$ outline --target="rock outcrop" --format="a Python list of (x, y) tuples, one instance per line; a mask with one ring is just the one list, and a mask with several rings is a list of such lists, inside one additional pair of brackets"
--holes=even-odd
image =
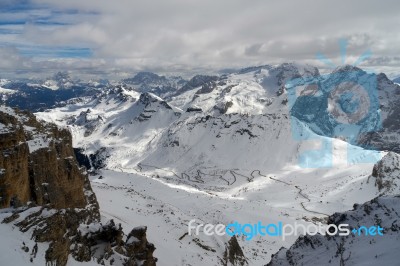
[(237, 240), (236, 236), (231, 237), (231, 238), (226, 245), (223, 259), (222, 264), (225, 265), (230, 265), (241, 266), (248, 265), (248, 264), (247, 260)]
[[(80, 168), (74, 154), (71, 135), (66, 129), (58, 129), (55, 125), (40, 122), (31, 114), (0, 106), (0, 208), (6, 208), (10, 215), (3, 220), (2, 224), (12, 224), (31, 237), (36, 242), (50, 243), (45, 255), (46, 263), (52, 265), (63, 266), (67, 264), (68, 259), (71, 255), (76, 261), (90, 261), (94, 258), (99, 264), (104, 264), (106, 260), (111, 265), (118, 260), (120, 265), (139, 265), (152, 266), (156, 264), (157, 259), (152, 256), (155, 249), (154, 245), (148, 242), (146, 236), (146, 227), (135, 228), (126, 237), (120, 225), (116, 225), (112, 219), (105, 225), (101, 225), (99, 206), (84, 168)], [(37, 244), (32, 253), (31, 262), (36, 258)]]
[(49, 204), (55, 208), (84, 207), (86, 204), (83, 189), (85, 177), (76, 161), (72, 147), (72, 138), (68, 130), (58, 129), (55, 125), (39, 123), (32, 114), (19, 112), (3, 107), (0, 111), (0, 121), (2, 128), (0, 135), (0, 145), (1, 149), (0, 158), (0, 187), (1, 207), (17, 206), (32, 201), (39, 205)]
[(375, 184), (380, 192), (387, 194), (394, 192), (394, 194), (399, 193), (400, 183), (400, 155), (393, 152), (389, 152), (388, 154), (383, 157), (380, 161), (375, 164), (373, 170), (372, 175), (375, 179)]
[[(277, 253), (273, 255), (271, 261), (268, 266), (286, 265), (284, 266), (305, 265), (363, 265), (370, 264), (375, 260), (378, 265), (378, 260), (385, 265), (397, 265), (398, 261), (392, 259), (396, 256), (390, 256), (390, 254), (399, 250), (400, 244), (398, 240), (400, 236), (400, 193), (398, 183), (400, 179), (400, 155), (393, 152), (389, 152), (378, 162), (374, 166), (372, 174), (370, 178), (374, 178), (380, 196), (363, 204), (355, 204), (353, 210), (340, 213), (335, 213), (328, 217), (328, 224), (333, 224), (337, 226), (341, 224), (349, 224), (349, 235), (339, 236), (338, 234), (331, 236), (327, 234), (323, 235), (320, 234), (300, 236), (290, 248), (281, 248)], [(372, 226), (379, 226), (383, 228), (383, 236), (373, 232), (371, 234), (364, 229)]]
[[(349, 235), (343, 236), (335, 235), (331, 236), (322, 234), (300, 236), (290, 248), (281, 248), (277, 253), (273, 255), (271, 261), (266, 265), (271, 266), (322, 265), (339, 265), (343, 266), (350, 265), (398, 265), (398, 258), (394, 256), (400, 247), (400, 243), (398, 240), (400, 236), (400, 196), (382, 196), (374, 199), (361, 205), (355, 204), (353, 210), (341, 213), (336, 213), (329, 217), (328, 223), (337, 225), (342, 224), (348, 224), (350, 231)], [(376, 233), (367, 235), (366, 230), (360, 228), (370, 228), (371, 226), (383, 228), (383, 236)]]
[(310, 76), (287, 83), (290, 92), (295, 88), (301, 89), (296, 97), (290, 98), (292, 104), (291, 115), (305, 123), (316, 133), (323, 136), (345, 139), (352, 144), (373, 150), (400, 152), (400, 127), (399, 118), (400, 86), (389, 80), (385, 74), (368, 73), (357, 67), (346, 65), (338, 68), (331, 73), (310, 79)]

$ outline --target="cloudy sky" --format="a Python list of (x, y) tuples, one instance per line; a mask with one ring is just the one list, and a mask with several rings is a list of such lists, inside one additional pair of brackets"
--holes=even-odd
[(0, 77), (25, 76), (48, 76), (55, 71), (66, 70), (73, 74), (115, 77), (130, 75), (143, 69), (165, 74), (210, 72), (220, 69), (294, 61), (324, 66), (316, 54), (321, 53), (336, 65), (342, 64), (339, 40), (347, 40), (347, 55), (345, 63), (352, 64), (368, 49), (372, 55), (362, 66), (385, 72), (391, 76), (400, 76), (400, 21), (399, 14), (400, 4), (399, 0), (375, 1), (363, 0), (347, 1), (295, 0), (291, 1), (273, 0), (121, 0), (0, 0)]

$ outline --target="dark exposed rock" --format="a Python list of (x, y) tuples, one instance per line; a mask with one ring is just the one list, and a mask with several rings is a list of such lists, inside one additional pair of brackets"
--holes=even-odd
[(231, 237), (231, 238), (226, 245), (223, 260), (223, 265), (232, 265), (239, 266), (248, 265), (247, 259), (244, 255), (243, 251), (240, 246), (235, 236)]
[(14, 215), (13, 219), (3, 220), (4, 223), (8, 223), (13, 220), (15, 225), (23, 232), (32, 232), (32, 239), (36, 242), (50, 242), (49, 247), (45, 254), (46, 261), (55, 265), (66, 265), (70, 254), (75, 260), (80, 262), (91, 261), (93, 257), (101, 264), (105, 261), (120, 260), (123, 265), (139, 265), (152, 266), (156, 265), (157, 259), (152, 256), (155, 249), (154, 245), (148, 242), (146, 236), (147, 227), (140, 227), (134, 228), (124, 241), (124, 234), (120, 224), (116, 225), (112, 219), (105, 225), (99, 224), (99, 212), (95, 196), (92, 200), (94, 205), (88, 205), (88, 207), (80, 209), (65, 209), (61, 210), (51, 209), (47, 207), (40, 207), (18, 210), (30, 214), (25, 218), (20, 220)]
[(157, 81), (159, 82), (166, 81), (166, 79), (164, 76), (160, 76), (154, 73), (150, 72), (139, 72), (132, 78), (125, 79), (124, 82), (132, 84), (143, 83), (155, 82)]
[(125, 83), (133, 85), (137, 91), (144, 93), (147, 92), (151, 92), (163, 97), (167, 95), (176, 91), (180, 87), (184, 85), (187, 81), (182, 78), (183, 77), (175, 76), (169, 77), (157, 75), (157, 74), (149, 72), (138, 72), (134, 77), (123, 80)]
[[(157, 96), (153, 94), (149, 93), (143, 93), (140, 95), (139, 102), (142, 104), (147, 108), (153, 107), (152, 106), (152, 104), (157, 103), (155, 104), (159, 104), (163, 107), (171, 110), (172, 108), (168, 103)], [(147, 109), (149, 110), (144, 110), (150, 113), (155, 110), (151, 110)]]
[[(296, 99), (291, 110), (291, 115), (305, 123), (316, 133), (327, 137), (344, 138), (352, 144), (370, 149), (400, 152), (400, 140), (398, 136), (400, 132), (399, 104), (400, 100), (400, 86), (389, 80), (385, 74), (368, 73), (354, 66), (347, 65), (338, 68), (330, 74), (322, 76), (301, 77), (296, 86), (305, 85), (304, 89)], [(328, 107), (328, 102), (335, 101), (338, 106), (333, 109)], [(344, 92), (339, 95), (341, 88), (350, 93), (346, 96)], [(358, 88), (364, 88), (365, 94), (361, 93)], [(348, 132), (342, 128), (349, 128)]]
[(28, 113), (20, 113), (13, 115), (5, 112), (0, 112), (0, 122), (8, 129), (2, 132), (0, 140), (0, 146), (3, 150), (0, 154), (0, 167), (2, 170), (0, 182), (0, 187), (1, 207), (8, 207), (12, 205), (17, 207), (16, 203), (24, 204), (29, 201), (33, 201), (40, 205), (45, 204), (51, 204), (51, 206), (57, 208), (82, 207), (86, 204), (83, 193), (82, 188), (84, 184), (84, 175), (76, 162), (72, 146), (72, 138), (70, 134), (67, 130), (60, 130), (55, 125), (39, 123), (34, 116)]
[(245, 74), (251, 72), (257, 71), (258, 72), (262, 70), (263, 69), (269, 70), (272, 69), (272, 66), (268, 65), (264, 65), (260, 66), (257, 66), (249, 67), (241, 69), (236, 73), (241, 74)]
[(82, 148), (74, 148), (74, 152), (76, 159), (78, 163), (81, 167), (86, 167), (86, 169), (91, 169), (92, 167), (89, 156), (87, 156), (84, 152)]
[(148, 227), (138, 227), (133, 229), (128, 235), (125, 243), (125, 247), (126, 253), (129, 257), (129, 254), (136, 254), (128, 260), (128, 265), (132, 264), (136, 261), (141, 261), (145, 266), (155, 265), (156, 259), (153, 258), (152, 253), (154, 252), (155, 248), (153, 244), (147, 242), (146, 233)]
[[(154, 245), (148, 242), (146, 236), (146, 227), (135, 228), (128, 236), (126, 242), (123, 241), (124, 235), (120, 225), (116, 226), (112, 220), (104, 226), (101, 225), (99, 207), (96, 197), (92, 189), (84, 168), (79, 167), (72, 146), (72, 136), (67, 130), (59, 129), (54, 125), (39, 122), (32, 114), (15, 110), (2, 106), (0, 110), (0, 187), (1, 207), (15, 207), (14, 212), (8, 217), (3, 219), (2, 223), (12, 223), (23, 232), (30, 234), (35, 242), (49, 242), (49, 247), (45, 254), (46, 261), (51, 265), (62, 266), (66, 265), (70, 254), (78, 261), (91, 261), (94, 256), (101, 265), (106, 260), (119, 260), (125, 265), (143, 265), (154, 266), (157, 260), (152, 255), (155, 249)], [(105, 250), (98, 250), (101, 246)]]
[(375, 179), (375, 185), (378, 187), (379, 191), (387, 192), (391, 192), (398, 188), (398, 184), (400, 181), (400, 155), (393, 152), (389, 152), (388, 154), (383, 157), (380, 161), (375, 164), (373, 170), (372, 175)]
[(192, 107), (188, 107), (186, 111), (187, 112), (202, 112), (203, 110), (199, 107), (194, 106)]
[(233, 102), (232, 101), (228, 101), (222, 104), (224, 105), (221, 106), (217, 106), (219, 105), (214, 106), (214, 109), (218, 110), (220, 114), (226, 114), (229, 108), (233, 106)]
[[(397, 251), (400, 247), (398, 240), (400, 231), (400, 200), (398, 183), (400, 178), (400, 156), (393, 152), (389, 152), (374, 166), (371, 178), (375, 178), (375, 184), (381, 193), (379, 197), (373, 199), (363, 204), (354, 204), (353, 210), (340, 213), (335, 213), (328, 217), (327, 223), (338, 226), (341, 224), (349, 224), (349, 230), (357, 229), (361, 227), (380, 226), (383, 230), (383, 235), (358, 235), (352, 231), (346, 236), (335, 235), (331, 236), (318, 234), (301, 236), (296, 241), (289, 249), (281, 248), (277, 253), (273, 255), (271, 261), (267, 266), (286, 265), (284, 266), (301, 265), (363, 265), (361, 259), (362, 257), (365, 261), (375, 259), (378, 250), (389, 245)], [(369, 245), (365, 245), (365, 238), (370, 239)], [(359, 256), (361, 252), (364, 256)], [(382, 257), (381, 261), (386, 261)]]
[(211, 81), (204, 83), (200, 89), (195, 93), (197, 94), (206, 94), (211, 92), (217, 87), (217, 83), (214, 81)]
[(0, 100), (2, 103), (15, 108), (26, 109), (34, 112), (41, 111), (61, 105), (63, 102), (68, 101), (74, 98), (90, 97), (98, 93), (99, 89), (104, 88), (104, 84), (93, 85), (84, 82), (67, 80), (62, 78), (63, 73), (59, 76), (55, 76), (54, 78), (61, 78), (61, 79), (54, 81), (60, 89), (53, 90), (45, 86), (42, 81), (30, 80), (23, 80), (13, 81), (1, 86), (14, 91), (12, 94), (1, 94)]
[[(290, 248), (281, 248), (276, 254), (272, 255), (271, 261), (267, 264), (268, 266), (327, 265), (364, 265), (368, 262), (375, 261), (375, 265), (379, 262), (388, 262), (384, 265), (396, 265), (392, 252), (400, 249), (400, 243), (396, 240), (399, 238), (400, 218), (399, 214), (400, 210), (399, 206), (400, 200), (400, 196), (383, 196), (374, 199), (361, 205), (356, 204), (353, 210), (340, 213), (335, 213), (328, 218), (328, 223), (337, 225), (342, 224), (348, 224), (350, 230), (356, 229), (361, 227), (380, 226), (383, 230), (383, 235), (362, 235), (367, 233), (363, 230), (363, 234), (359, 235), (350, 231), (350, 235), (342, 236), (337, 234), (332, 236), (319, 234), (300, 236)], [(379, 253), (379, 261), (375, 259)], [(379, 250), (385, 250), (384, 254)]]
[(220, 78), (217, 76), (197, 75), (196, 75), (177, 91), (176, 94), (177, 95), (190, 90), (197, 88), (206, 84), (210, 84), (204, 88), (204, 91), (210, 91), (211, 87), (212, 89), (215, 83), (215, 87), (216, 86), (215, 82)]

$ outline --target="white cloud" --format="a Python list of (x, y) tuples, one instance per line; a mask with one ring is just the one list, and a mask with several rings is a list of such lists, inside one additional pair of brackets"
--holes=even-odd
[[(400, 38), (397, 32), (400, 25), (398, 14), (400, 3), (396, 0), (389, 0), (384, 3), (377, 1), (325, 1), (311, 0), (299, 1), (257, 0), (251, 1), (235, 0), (205, 1), (183, 0), (160, 0), (156, 1), (128, 0), (113, 1), (105, 0), (71, 0), (67, 1), (33, 0), (35, 4), (45, 5), (57, 10), (77, 10), (71, 14), (59, 14), (58, 20), (66, 24), (51, 27), (33, 24), (24, 25), (24, 33), (15, 42), (21, 41), (36, 45), (69, 46), (90, 48), (93, 52), (93, 62), (102, 62), (101, 67), (112, 70), (131, 71), (142, 69), (156, 69), (163, 72), (183, 70), (212, 69), (289, 61), (299, 61), (319, 64), (315, 59), (317, 52), (322, 52), (336, 63), (340, 63), (338, 39), (347, 37), (349, 45), (349, 63), (367, 49), (371, 50), (375, 58), (390, 58), (400, 54)], [(384, 60), (375, 60), (373, 64), (385, 64)], [(399, 65), (391, 63), (393, 69)]]

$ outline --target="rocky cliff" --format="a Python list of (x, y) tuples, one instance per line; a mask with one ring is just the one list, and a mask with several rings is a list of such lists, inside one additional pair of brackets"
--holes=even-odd
[(155, 248), (146, 238), (146, 227), (137, 227), (125, 236), (120, 225), (116, 225), (112, 220), (103, 225), (100, 221), (99, 207), (84, 168), (80, 168), (76, 160), (72, 146), (72, 139), (70, 134), (67, 130), (59, 129), (54, 125), (37, 121), (34, 115), (9, 108), (1, 105), (0, 112), (0, 208), (7, 208), (2, 211), (3, 222), (1, 226), (13, 225), (26, 234), (31, 234), (31, 239), (35, 244), (32, 249), (31, 262), (35, 261), (37, 253), (37, 243), (48, 243), (48, 248), (45, 252), (46, 264), (57, 265), (66, 265), (70, 255), (77, 261), (90, 261), (94, 258), (99, 263), (104, 265), (106, 260), (110, 265), (119, 260), (119, 265), (155, 265), (156, 261), (152, 254)]
[(84, 184), (85, 177), (75, 160), (70, 133), (66, 130), (60, 130), (55, 125), (39, 123), (32, 114), (19, 112), (3, 107), (0, 111), (0, 123), (2, 129), (0, 135), (0, 145), (2, 149), (0, 156), (0, 166), (1, 170), (0, 187), (1, 207), (17, 206), (32, 201), (40, 205), (48, 204), (56, 208), (85, 207), (86, 203), (82, 188)]
[(302, 78), (288, 83), (289, 91), (294, 92), (295, 88), (299, 89), (298, 96), (290, 98), (293, 105), (290, 114), (308, 125), (316, 133), (324, 136), (345, 139), (352, 144), (370, 149), (400, 152), (399, 137), (400, 128), (399, 117), (400, 86), (389, 80), (385, 74), (368, 73), (357, 67), (347, 65), (338, 68), (328, 75), (317, 76), (313, 79)]
[[(392, 255), (397, 254), (400, 247), (400, 242), (398, 241), (400, 234), (400, 196), (382, 196), (374, 199), (361, 205), (355, 204), (353, 210), (340, 213), (336, 213), (330, 216), (328, 223), (337, 225), (342, 224), (348, 224), (350, 227), (350, 235), (343, 236), (335, 235), (333, 236), (317, 234), (300, 236), (290, 248), (281, 248), (277, 253), (273, 255), (271, 260), (266, 266), (327, 265), (337, 265), (344, 266), (357, 265), (361, 266), (366, 265), (398, 265), (398, 257)], [(380, 226), (383, 230), (383, 235), (367, 233), (365, 228), (369, 228), (372, 226)]]
[[(352, 210), (334, 214), (328, 217), (328, 224), (333, 224), (337, 226), (340, 224), (348, 224), (350, 231), (349, 235), (340, 236), (338, 234), (331, 236), (327, 234), (323, 235), (319, 234), (300, 236), (290, 248), (281, 248), (272, 258), (268, 266), (323, 265), (376, 265), (380, 264), (385, 265), (398, 265), (398, 258), (392, 254), (397, 254), (400, 247), (400, 243), (398, 240), (400, 236), (400, 197), (399, 193), (400, 161), (400, 156), (393, 152), (389, 152), (378, 162), (374, 166), (370, 181), (375, 181), (375, 185), (380, 192), (379, 196), (374, 199), (363, 204), (355, 204)], [(383, 230), (383, 235), (378, 234), (369, 229), (367, 233), (366, 228), (371, 228), (371, 226), (380, 226)]]
[(400, 155), (393, 152), (389, 152), (378, 162), (374, 166), (372, 176), (375, 180), (375, 185), (379, 190), (383, 194), (387, 195), (388, 194), (394, 194), (399, 193), (400, 183)]

